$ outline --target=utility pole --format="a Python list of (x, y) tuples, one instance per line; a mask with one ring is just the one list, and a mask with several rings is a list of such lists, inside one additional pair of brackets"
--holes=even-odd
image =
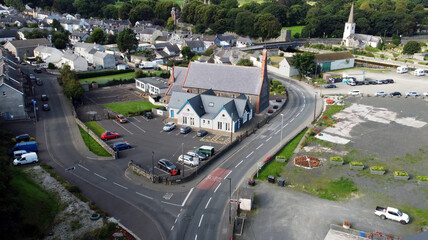
[(315, 101), (314, 110), (314, 117), (313, 121), (315, 121), (316, 114), (316, 110), (317, 98), (317, 92), (315, 92), (315, 99), (314, 103)]
[(281, 112), (280, 116), (281, 114), (281, 134), (280, 143), (282, 143), (283, 133), (283, 118), (284, 116)]
[(231, 178), (227, 178), (225, 179), (229, 180), (229, 194), (230, 192), (229, 197), (229, 224), (231, 224)]
[(231, 115), (231, 128), (230, 126), (231, 134), (231, 145), (233, 141), (233, 112)]
[(184, 143), (182, 143), (182, 156), (183, 160), (182, 165), (183, 172), (182, 179), (184, 178), (184, 172), (185, 174), (184, 170), (185, 172), (184, 159), (184, 149), (183, 151), (184, 147)]

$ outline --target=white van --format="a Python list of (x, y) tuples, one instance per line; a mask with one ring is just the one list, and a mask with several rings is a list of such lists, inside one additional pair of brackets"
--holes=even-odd
[(38, 158), (37, 154), (35, 152), (32, 152), (23, 154), (18, 158), (13, 160), (13, 165), (17, 166), (30, 163), (35, 163), (39, 161)]
[(406, 66), (401, 66), (397, 68), (397, 73), (407, 73), (408, 71), (408, 67)]
[(28, 152), (25, 150), (16, 150), (18, 151), (14, 151), (13, 154), (14, 159), (17, 159), (22, 155)]
[(416, 69), (413, 74), (416, 76), (425, 76), (425, 70), (423, 69)]

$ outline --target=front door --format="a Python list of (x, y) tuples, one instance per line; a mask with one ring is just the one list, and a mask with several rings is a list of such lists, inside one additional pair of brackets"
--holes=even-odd
[(171, 118), (174, 118), (174, 111), (172, 110), (170, 110), (170, 114)]

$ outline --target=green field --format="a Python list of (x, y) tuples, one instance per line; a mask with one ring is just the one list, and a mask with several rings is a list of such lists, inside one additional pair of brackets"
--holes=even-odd
[(89, 150), (98, 156), (109, 157), (111, 157), (111, 154), (109, 153), (97, 142), (84, 130), (79, 126), (79, 130), (81, 134), (82, 139)]
[(91, 121), (83, 123), (98, 136), (102, 136), (100, 135), (106, 131), (106, 130), (100, 126), (97, 122), (93, 121)]
[(281, 29), (286, 29), (291, 30), (291, 38), (294, 39), (294, 34), (297, 33), (301, 34), (302, 30), (305, 26), (293, 26), (289, 27), (284, 27)]
[(157, 107), (151, 103), (147, 101), (138, 101), (136, 102), (128, 102), (116, 103), (106, 104), (102, 105), (118, 113), (123, 115), (128, 116), (133, 113), (137, 113), (150, 110)]
[(80, 80), (81, 84), (83, 82), (89, 83), (96, 82), (100, 84), (104, 84), (110, 81), (115, 80), (123, 80), (135, 78), (135, 72), (128, 72), (130, 73), (125, 73), (112, 75), (104, 76), (89, 78), (82, 79)]

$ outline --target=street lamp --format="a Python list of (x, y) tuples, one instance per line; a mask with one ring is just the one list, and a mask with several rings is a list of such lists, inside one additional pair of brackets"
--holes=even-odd
[(183, 151), (184, 147), (184, 143), (182, 143), (182, 156), (181, 157), (183, 158), (182, 167), (183, 171), (182, 180), (184, 177), (184, 173), (185, 175), (184, 170), (185, 172), (184, 159), (184, 149)]
[(154, 151), (152, 151), (152, 183), (154, 179)]
[(315, 92), (315, 97), (314, 95), (315, 99), (314, 112), (314, 117), (313, 121), (315, 121), (316, 114), (316, 110), (317, 98), (317, 92)]
[(281, 114), (281, 136), (280, 140), (281, 138), (280, 143), (282, 143), (282, 139), (283, 133), (282, 134), (283, 128), (283, 118), (284, 116), (281, 112), (280, 116)]
[(229, 224), (231, 224), (231, 178), (227, 178), (225, 179), (229, 180), (229, 194), (230, 192), (229, 197)]

